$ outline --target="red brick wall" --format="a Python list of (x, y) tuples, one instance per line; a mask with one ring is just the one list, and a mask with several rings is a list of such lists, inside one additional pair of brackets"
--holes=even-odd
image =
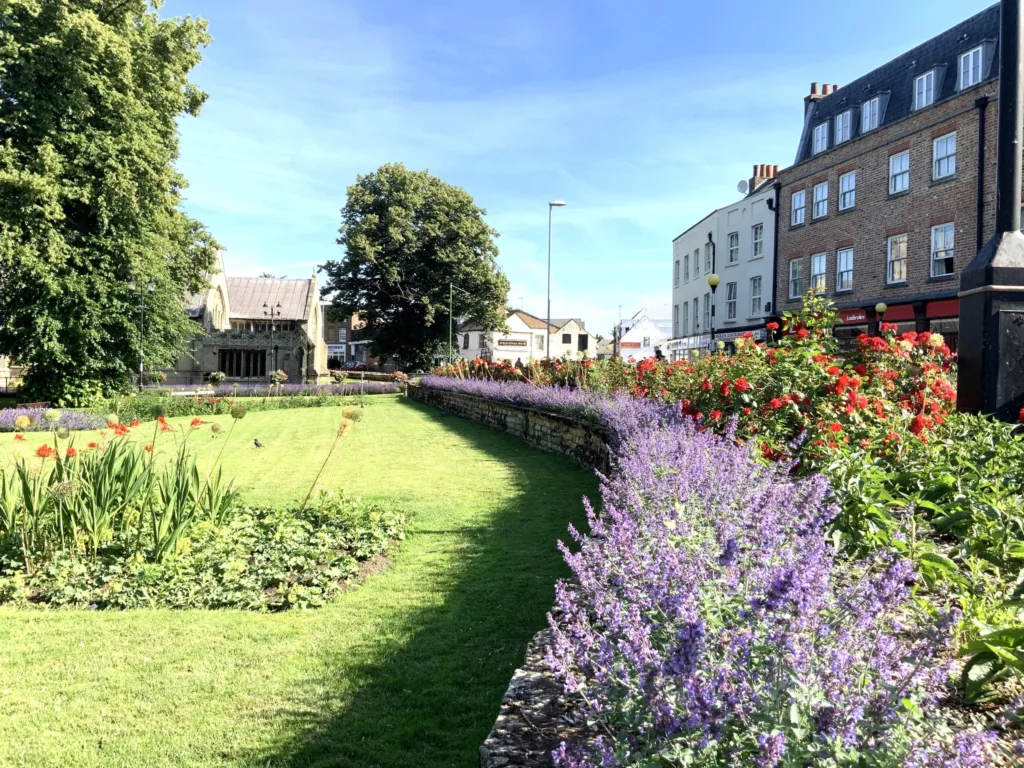
[[(805, 288), (809, 280), (810, 254), (827, 252), (826, 293), (840, 306), (874, 306), (879, 300), (893, 306), (918, 295), (955, 292), (959, 284), (958, 274), (944, 279), (930, 278), (931, 226), (944, 223), (955, 222), (955, 265), (957, 273), (976, 256), (978, 149), (978, 111), (974, 102), (984, 94), (990, 97), (986, 110), (986, 141), (984, 238), (994, 233), (994, 198), (996, 143), (997, 81), (989, 81), (899, 122), (861, 136), (779, 173), (781, 186), (778, 256), (775, 292), (777, 312), (798, 309), (799, 303), (788, 298), (789, 263), (793, 257), (804, 257)], [(932, 182), (933, 139), (957, 131), (956, 178)], [(886, 286), (888, 236), (907, 233), (907, 284)], [(889, 196), (889, 155), (910, 149), (910, 192)], [(836, 250), (851, 244), (854, 249), (854, 290), (836, 294)], [(839, 175), (856, 169), (856, 207), (839, 212)], [(827, 217), (813, 220), (813, 184), (827, 177), (829, 184), (829, 207)], [(806, 189), (806, 224), (791, 227), (791, 192)]]

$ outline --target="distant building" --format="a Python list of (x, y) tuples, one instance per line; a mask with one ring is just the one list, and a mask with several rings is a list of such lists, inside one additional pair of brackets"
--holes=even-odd
[(639, 359), (655, 356), (657, 352), (670, 337), (671, 331), (671, 319), (656, 319), (649, 316), (646, 307), (627, 320), (620, 320), (615, 329), (617, 343), (613, 342), (613, 355), (617, 354), (622, 359), (634, 358)]
[(596, 357), (597, 339), (587, 331), (582, 320), (575, 318), (557, 320), (553, 318), (550, 326), (542, 319), (521, 310), (508, 310), (506, 321), (508, 332), (485, 332), (478, 324), (464, 323), (458, 327), (458, 355), (465, 359), (506, 360), (512, 362), (544, 359), (547, 355), (548, 338), (550, 335), (550, 349), (552, 358), (566, 356), (577, 358), (585, 356)]
[(954, 350), (959, 330), (959, 274), (994, 232), (995, 161), (997, 137), (999, 5), (993, 6), (842, 87), (814, 83), (804, 101), (804, 124), (794, 165), (781, 172), (780, 234), (775, 297), (777, 311), (799, 311), (803, 296), (812, 288), (834, 301), (844, 325), (836, 329), (837, 338), (848, 342), (862, 331), (877, 330), (876, 303), (887, 304), (884, 320), (898, 324), (900, 331), (940, 331)]
[[(747, 332), (763, 339), (765, 322), (773, 310), (773, 299), (776, 214), (778, 191), (775, 176), (779, 166), (755, 165), (751, 178), (745, 184), (747, 191), (741, 200), (713, 211), (673, 240), (672, 291), (673, 298), (672, 339), (666, 343), (666, 357), (680, 359), (696, 350), (708, 350), (711, 344), (712, 320), (715, 340), (728, 343)], [(714, 293), (706, 280), (713, 271), (721, 282)]]
[(327, 349), (323, 339), (323, 316), (316, 279), (227, 278), (222, 270), (209, 276), (209, 288), (186, 298), (186, 310), (197, 327), (197, 333), (174, 369), (165, 371), (168, 384), (198, 384), (206, 381), (211, 373), (222, 372), (232, 381), (264, 381), (275, 368), (285, 371), (291, 382), (314, 380), (327, 373)]

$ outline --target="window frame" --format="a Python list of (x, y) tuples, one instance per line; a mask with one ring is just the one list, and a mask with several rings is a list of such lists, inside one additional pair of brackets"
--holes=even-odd
[[(834, 147), (852, 139), (853, 135), (852, 109), (849, 109), (836, 116), (834, 120), (834, 128), (833, 132), (834, 138)], [(840, 125), (842, 124), (843, 130), (840, 134)]]
[(699, 323), (700, 315), (700, 299), (699, 295), (693, 300), (693, 334), (698, 336), (700, 327)]
[(673, 338), (678, 338), (681, 336), (680, 331), (680, 325), (679, 321), (680, 315), (680, 304), (673, 304)]
[[(806, 223), (806, 189), (791, 193), (791, 226), (799, 226)], [(801, 205), (797, 206), (794, 201), (799, 197)], [(799, 221), (797, 221), (797, 213), (799, 210)]]
[(712, 294), (709, 292), (704, 293), (704, 328), (710, 328), (710, 323), (712, 299), (711, 298)]
[[(809, 260), (809, 269), (807, 289), (824, 294), (827, 290), (827, 252), (819, 252), (810, 255)], [(815, 271), (816, 264), (820, 262), (821, 267), (820, 271)]]
[[(909, 238), (907, 233), (901, 233), (887, 237), (887, 272), (886, 285), (901, 285), (907, 283), (907, 255)], [(902, 256), (898, 259), (893, 259), (893, 246), (895, 241), (902, 241)], [(901, 263), (902, 278), (898, 279), (893, 279), (893, 267), (897, 262)]]
[(700, 249), (698, 248), (694, 250), (693, 259), (693, 268), (694, 278), (699, 277), (700, 271)]
[[(930, 277), (935, 278), (939, 278), (948, 277), (956, 274), (955, 257), (955, 222), (948, 222), (946, 223), (934, 226), (931, 229), (930, 264)], [(945, 248), (940, 252), (950, 254), (939, 259), (935, 258), (938, 252), (936, 248), (936, 235), (937, 231), (941, 230), (945, 231), (948, 227), (951, 237), (949, 248)], [(950, 271), (940, 274), (936, 274), (935, 266), (937, 261), (945, 261), (949, 260), (953, 261)]]
[(755, 259), (763, 257), (764, 253), (764, 223), (758, 223), (751, 226), (751, 230), (752, 244), (751, 259)]
[[(749, 317), (755, 318), (760, 317), (763, 311), (762, 307), (763, 287), (763, 282), (761, 274), (750, 277), (750, 309), (751, 311)], [(757, 289), (755, 293), (755, 284)]]
[[(854, 287), (854, 247), (845, 247), (847, 248), (837, 249), (836, 256), (836, 293), (842, 293), (851, 292)], [(849, 259), (848, 269), (843, 269), (843, 260), (847, 255)], [(848, 274), (848, 286), (843, 287), (843, 276)]]
[(861, 110), (861, 133), (864, 134), (876, 129), (880, 126), (881, 116), (881, 96), (876, 96), (862, 103)]
[(712, 247), (711, 243), (706, 243), (704, 247), (705, 255), (705, 271), (710, 273), (712, 266)]
[[(958, 56), (957, 76), (958, 80), (958, 90), (964, 90), (974, 86), (982, 82), (984, 73), (984, 45), (979, 45)], [(977, 54), (977, 79), (969, 83), (965, 83), (965, 78), (964, 61), (975, 54)], [(968, 72), (975, 70), (972, 63)]]
[(812, 155), (816, 155), (828, 150), (828, 146), (829, 124), (827, 120), (813, 127), (812, 132)]
[(690, 276), (689, 272), (690, 272), (689, 254), (685, 254), (683, 261), (683, 282), (685, 283), (689, 282)]
[[(829, 180), (813, 185), (812, 202), (813, 200), (812, 213), (812, 220), (824, 218), (828, 216), (829, 187)], [(824, 193), (819, 200), (818, 190), (822, 188)], [(822, 208), (822, 212), (818, 213), (819, 203)]]
[[(956, 176), (957, 132), (954, 130), (947, 134), (933, 139), (932, 181), (937, 181), (942, 179), (951, 178)], [(941, 157), (937, 156), (940, 142), (947, 142), (952, 138), (952, 152)], [(941, 163), (946, 163), (947, 172), (939, 174), (939, 169)]]
[(562, 340), (561, 344), (566, 345), (566, 344), (571, 345), (572, 343), (572, 333), (561, 333)]
[(726, 321), (735, 321), (737, 318), (738, 292), (738, 286), (737, 282), (730, 282), (726, 284), (726, 311), (727, 309)]
[(732, 232), (727, 234), (728, 242), (728, 263), (730, 265), (739, 263), (739, 232)]
[(679, 287), (680, 283), (680, 260), (676, 258), (674, 265), (674, 287)]
[[(789, 263), (788, 278), (788, 295), (790, 300), (798, 300), (803, 298), (804, 288), (804, 277), (803, 264), (804, 260), (802, 256), (799, 258), (791, 259)], [(795, 283), (798, 287), (798, 291), (794, 294), (794, 267), (798, 267), (799, 274), (796, 277)]]
[[(910, 187), (910, 149), (897, 153), (893, 154), (889, 156), (889, 195), (901, 194), (909, 191)], [(906, 169), (894, 173), (893, 168), (894, 160), (906, 158)], [(905, 179), (905, 186), (901, 189), (894, 189), (894, 181), (897, 179)]]
[[(849, 210), (855, 207), (856, 203), (856, 181), (857, 171), (854, 170), (839, 176), (838, 208), (840, 211)], [(848, 190), (844, 190), (844, 180), (852, 178), (852, 184)], [(844, 201), (849, 195), (849, 203), (844, 205)]]
[[(913, 87), (913, 112), (930, 106), (935, 103), (935, 94), (936, 70), (932, 69), (915, 77)], [(924, 94), (928, 100), (924, 103), (920, 103), (918, 96), (920, 91), (918, 84), (923, 81), (927, 84), (924, 90)]]
[[(689, 336), (689, 324), (688, 320), (689, 310), (689, 302), (685, 301), (682, 306), (683, 317), (682, 330), (682, 336)], [(675, 308), (676, 312), (676, 318), (678, 322), (679, 307), (677, 304)]]

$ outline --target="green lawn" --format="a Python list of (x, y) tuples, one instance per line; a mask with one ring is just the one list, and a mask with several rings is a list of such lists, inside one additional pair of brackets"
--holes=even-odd
[[(55, 766), (476, 766), (478, 748), (493, 722), (501, 697), (530, 637), (543, 625), (562, 566), (555, 544), (569, 522), (582, 524), (581, 496), (597, 492), (594, 477), (567, 459), (537, 452), (512, 438), (405, 399), (375, 399), (344, 443), (334, 484), (356, 494), (395, 498), (410, 514), (409, 535), (385, 570), (323, 610), (279, 615), (159, 610), (116, 613), (0, 610), (0, 765)], [(306, 493), (337, 427), (341, 409), (321, 408), (251, 414), (238, 424), (225, 453), (226, 472), (235, 474), (250, 501), (292, 503)], [(209, 453), (223, 443), (194, 434), (196, 450)], [(251, 444), (255, 436), (268, 447), (260, 451)]]

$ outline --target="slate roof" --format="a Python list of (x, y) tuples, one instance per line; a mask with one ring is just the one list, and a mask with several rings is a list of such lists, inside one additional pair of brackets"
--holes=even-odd
[(570, 322), (574, 321), (584, 330), (586, 330), (584, 322), (579, 318), (562, 318), (560, 319), (552, 318), (551, 321), (552, 326), (556, 329), (560, 329)]
[(829, 120), (829, 151), (833, 148), (834, 134), (833, 119), (853, 107), (852, 124), (854, 139), (861, 134), (860, 106), (873, 97), (880, 96), (880, 129), (908, 117), (913, 111), (914, 78), (931, 70), (936, 70), (934, 104), (957, 94), (959, 55), (984, 44), (982, 59), (982, 83), (998, 77), (998, 40), (1000, 29), (1000, 11), (996, 4), (813, 103), (806, 117), (805, 126), (796, 157), (796, 164), (810, 159), (814, 127)]
[(311, 294), (314, 290), (314, 281), (310, 279), (242, 278), (226, 278), (231, 319), (266, 319), (264, 303), (273, 308), (280, 302), (280, 319), (303, 321), (308, 319), (307, 315), (310, 304)]
[[(517, 315), (524, 323), (529, 328), (537, 330), (543, 330), (546, 325), (545, 320), (521, 310), (508, 310), (508, 316)], [(459, 332), (479, 331), (483, 330), (482, 326), (478, 323), (467, 321), (460, 324), (458, 328)], [(561, 326), (556, 326), (553, 318), (550, 333), (556, 332)]]

